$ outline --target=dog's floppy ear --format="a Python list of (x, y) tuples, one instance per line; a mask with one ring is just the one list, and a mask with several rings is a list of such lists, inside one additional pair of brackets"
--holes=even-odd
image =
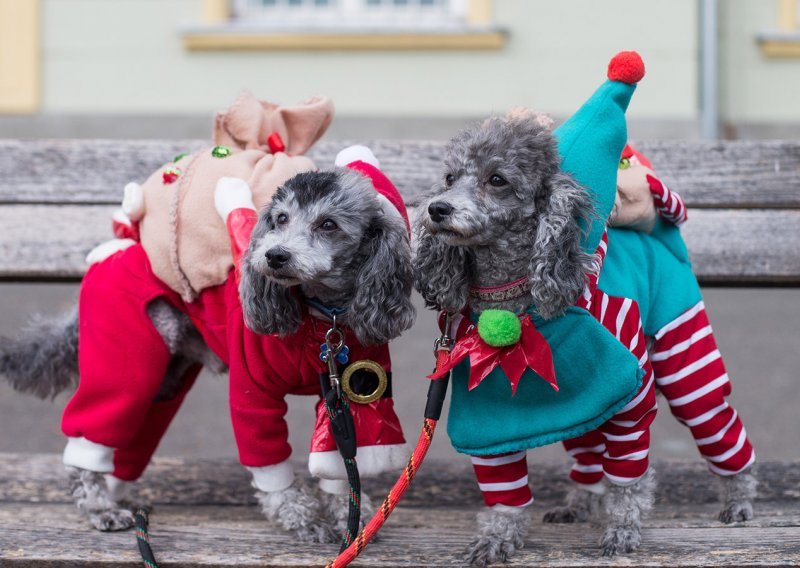
[(461, 311), (467, 304), (472, 262), (468, 249), (463, 247), (451, 246), (443, 242), (441, 238), (429, 232), (418, 220), (415, 225), (417, 246), (414, 257), (414, 285), (422, 296), (427, 307), (446, 311), (453, 313)]
[(269, 212), (263, 211), (253, 232), (249, 246), (241, 262), (242, 272), (239, 290), (245, 321), (248, 327), (256, 333), (265, 334), (278, 334), (282, 336), (290, 335), (298, 329), (301, 318), (301, 309), (298, 301), (290, 288), (281, 285), (268, 278), (253, 266), (254, 255), (262, 238), (270, 229)]
[(551, 318), (559, 315), (575, 302), (584, 289), (587, 275), (594, 269), (594, 258), (582, 250), (581, 241), (583, 234), (580, 223), (592, 221), (593, 209), (588, 193), (570, 176), (562, 172), (557, 172), (546, 182), (549, 192), (539, 219), (533, 247), (533, 254), (529, 266), (532, 297), (540, 315), (545, 318)]
[(354, 265), (357, 270), (355, 293), (348, 307), (347, 324), (354, 331), (360, 342), (366, 345), (387, 343), (412, 326), (416, 314), (410, 299), (412, 284), (411, 256), (406, 226), (400, 218), (382, 215), (374, 218), (366, 230)]

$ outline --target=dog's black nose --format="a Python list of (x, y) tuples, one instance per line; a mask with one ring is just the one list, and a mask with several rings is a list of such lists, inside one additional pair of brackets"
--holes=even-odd
[(448, 204), (444, 202), (436, 201), (429, 204), (428, 211), (431, 218), (434, 222), (441, 222), (443, 218), (451, 214), (454, 208)]
[(266, 252), (265, 256), (270, 267), (276, 269), (281, 267), (290, 260), (292, 254), (280, 247), (275, 247)]

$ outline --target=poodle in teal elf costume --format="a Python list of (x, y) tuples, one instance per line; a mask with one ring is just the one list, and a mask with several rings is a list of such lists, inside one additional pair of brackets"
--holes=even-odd
[[(649, 465), (649, 428), (655, 415), (655, 365), (666, 384), (680, 390), (687, 375), (713, 375), (722, 367), (715, 346), (710, 351), (700, 293), (677, 227), (659, 219), (644, 231), (606, 227), (617, 197), (617, 175), (626, 141), (625, 110), (645, 68), (637, 53), (619, 53), (610, 63), (607, 80), (571, 119), (553, 133), (523, 116), (490, 119), (459, 134), (447, 146), (444, 181), (434, 187), (418, 224), (417, 285), (428, 304), (455, 313), (451, 329), (457, 341), (448, 361), (432, 378), (439, 378), (451, 370), (453, 387), (447, 431), (455, 448), (471, 457), (488, 510), (479, 515), (479, 536), (470, 548), (470, 561), (479, 564), (509, 557), (524, 541), (527, 523), (523, 509), (533, 501), (527, 481), (526, 449), (564, 440), (577, 460), (572, 476), (588, 496), (579, 505), (603, 500), (608, 518), (601, 544), (605, 555), (631, 551), (640, 545), (640, 519), (652, 506), (654, 480)], [(694, 391), (676, 396), (674, 409), (681, 406), (701, 428), (725, 419), (726, 404), (697, 415), (693, 409), (709, 392), (727, 393), (725, 368)], [(585, 288), (573, 290), (569, 307), (552, 308), (560, 298), (547, 284), (560, 281), (571, 295), (574, 271), (584, 275)], [(584, 512), (572, 502), (547, 520), (576, 520)], [(719, 467), (737, 447), (749, 446), (745, 438), (714, 458)], [(702, 441), (713, 446), (727, 435), (730, 426)], [(581, 201), (589, 195), (594, 214), (588, 215)], [(687, 357), (702, 351), (700, 359), (686, 366)], [(736, 473), (753, 463), (748, 455)], [(594, 259), (584, 271), (582, 255)], [(655, 348), (652, 366), (647, 347)]]

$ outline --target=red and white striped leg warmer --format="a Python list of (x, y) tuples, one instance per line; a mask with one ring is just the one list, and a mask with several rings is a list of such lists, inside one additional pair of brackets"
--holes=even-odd
[(604, 476), (611, 482), (618, 485), (627, 485), (635, 483), (647, 472), (649, 464), (650, 426), (655, 417), (657, 407), (653, 372), (649, 359), (638, 306), (632, 299), (609, 296), (601, 292), (600, 302), (593, 302), (592, 311), (601, 323), (638, 359), (640, 368), (644, 371), (641, 388), (632, 400), (608, 421), (598, 428), (605, 439), (605, 450), (602, 461)]
[(611, 482), (618, 485), (628, 485), (636, 482), (646, 473), (649, 463), (650, 426), (655, 417), (657, 407), (653, 372), (649, 359), (639, 311), (637, 303), (630, 299), (610, 296), (596, 289), (587, 303), (586, 308), (637, 358), (644, 373), (642, 385), (634, 398), (614, 416), (595, 431), (564, 443), (565, 448), (576, 460), (570, 475), (574, 482), (587, 486), (597, 484), (604, 476)]
[(534, 501), (528, 482), (528, 473), (526, 451), (517, 452), (487, 456), (472, 456), (471, 458), (480, 489), (483, 495), (485, 504), (489, 507), (500, 504), (511, 507), (524, 507), (529, 505)]
[(570, 478), (576, 483), (587, 486), (597, 484), (603, 480), (603, 455), (606, 449), (604, 435), (598, 430), (594, 430), (579, 437), (564, 441), (563, 444), (569, 455), (573, 457), (575, 461), (570, 472)]
[(651, 350), (651, 358), (657, 385), (669, 403), (671, 411), (678, 420), (689, 427), (701, 454), (707, 460), (710, 470), (720, 475), (733, 475), (749, 467), (755, 460), (755, 454), (736, 410), (725, 401), (724, 397), (731, 393), (731, 385), (722, 359), (716, 344), (703, 302), (702, 301), (657, 332), (653, 339)]

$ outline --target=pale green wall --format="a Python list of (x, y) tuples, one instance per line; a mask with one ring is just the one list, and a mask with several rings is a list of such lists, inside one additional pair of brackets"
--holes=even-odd
[(777, 21), (775, 0), (722, 0), (721, 5), (721, 50), (722, 64), (721, 103), (724, 117), (733, 122), (800, 122), (800, 58), (777, 59), (764, 57), (759, 50), (756, 36), (762, 32), (775, 30)]
[(637, 49), (643, 54), (650, 71), (630, 110), (634, 117), (693, 120), (696, 114), (696, 83), (697, 13), (695, 0), (495, 0), (496, 22), (511, 32), (506, 49), (496, 52), (186, 52), (182, 46), (177, 26), (198, 21), (201, 0), (44, 0), (44, 113), (197, 113), (224, 106), (241, 88), (248, 87), (262, 97), (290, 102), (318, 92), (332, 96), (340, 115), (433, 116), (462, 116), (501, 112), (513, 105), (528, 104), (558, 115), (569, 115), (603, 79), (608, 58), (620, 49)]

